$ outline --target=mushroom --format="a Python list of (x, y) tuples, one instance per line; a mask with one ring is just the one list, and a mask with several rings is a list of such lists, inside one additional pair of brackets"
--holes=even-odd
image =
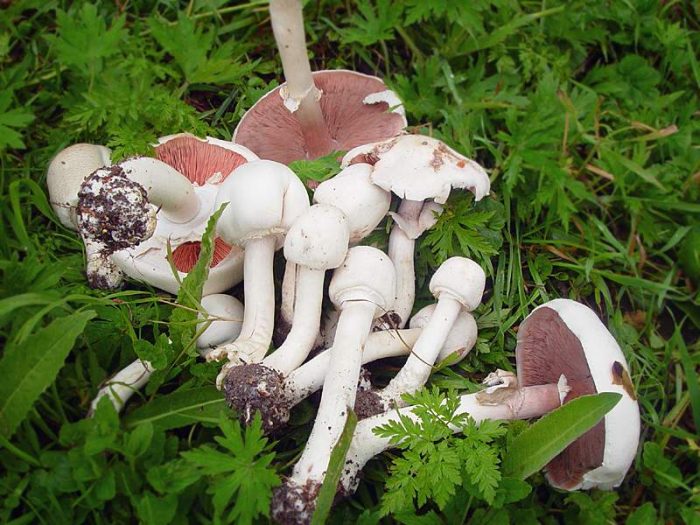
[[(435, 222), (435, 216), (442, 208), (434, 204), (445, 204), (452, 188), (466, 188), (473, 192), (476, 202), (489, 194), (490, 182), (484, 169), (474, 161), (463, 156), (436, 139), (420, 135), (405, 135), (381, 142), (360, 146), (348, 152), (342, 160), (342, 165), (346, 166), (360, 162), (374, 165), (371, 177), (373, 183), (388, 191), (395, 193), (402, 201), (396, 213), (391, 214), (395, 221), (390, 237), (388, 252), (396, 267), (397, 277), (397, 286), (394, 310), (400, 318), (400, 326), (404, 326), (411, 312), (415, 296), (414, 250), (415, 240)], [(434, 203), (425, 204), (427, 199), (433, 199)]]
[(49, 194), (49, 201), (59, 220), (66, 227), (73, 230), (77, 229), (77, 217), (78, 193), (85, 178), (98, 169), (110, 165), (110, 159), (111, 151), (105, 146), (82, 143), (69, 146), (58, 153), (52, 160), (49, 165), (46, 178)]
[[(182, 174), (192, 182), (194, 191), (200, 203), (200, 212), (185, 223), (178, 224), (159, 214), (154, 234), (146, 241), (131, 249), (116, 252), (112, 258), (122, 271), (131, 277), (172, 293), (177, 293), (182, 280), (193, 267), (199, 256), (201, 240), (209, 218), (216, 210), (214, 205), (219, 186), (235, 168), (252, 160), (257, 160), (257, 156), (243, 146), (212, 138), (200, 139), (189, 134), (184, 133), (160, 138), (155, 148), (156, 157)], [(214, 252), (208, 277), (203, 289), (205, 295), (222, 292), (239, 283), (243, 275), (243, 251), (224, 242), (222, 238), (218, 237), (214, 241)], [(168, 244), (172, 250), (172, 261), (177, 271), (176, 276), (168, 259)]]
[[(213, 294), (202, 298), (201, 303), (203, 311), (198, 314), (200, 321), (197, 325), (196, 330), (199, 335), (196, 342), (197, 348), (202, 356), (206, 356), (210, 349), (234, 339), (240, 332), (242, 322), (243, 304), (235, 298), (226, 294)], [(148, 382), (153, 371), (151, 363), (137, 359), (113, 376), (109, 380), (99, 391), (91, 403), (90, 414), (96, 409), (97, 405), (102, 398), (107, 396), (113, 404), (117, 412), (121, 411), (128, 399)]]
[[(323, 182), (314, 190), (313, 203), (331, 205), (341, 210), (348, 219), (350, 231), (349, 243), (352, 246), (357, 244), (374, 230), (386, 215), (389, 209), (391, 201), (391, 194), (371, 182), (370, 177), (372, 166), (365, 164), (355, 164), (344, 169), (334, 177)], [(282, 287), (282, 302), (280, 313), (282, 324), (290, 325), (293, 309), (289, 305), (294, 303), (293, 290), (293, 279), (288, 277), (295, 274), (293, 262), (287, 261)], [(335, 323), (326, 323), (324, 331), (324, 346), (331, 346)]]
[(295, 160), (319, 157), (335, 151), (345, 151), (361, 144), (378, 141), (398, 135), (407, 125), (402, 104), (394, 92), (389, 90), (380, 78), (344, 70), (311, 72), (305, 41), (301, 0), (270, 0), (271, 24), (282, 62), (286, 82), (261, 98), (242, 118), (234, 133), (233, 140), (248, 147), (262, 158), (274, 160), (287, 164)]
[[(236, 409), (247, 424), (255, 409), (260, 403), (259, 396), (268, 397), (273, 384), (282, 384), (285, 375), (301, 365), (312, 349), (319, 331), (323, 296), (324, 279), (326, 270), (337, 268), (343, 261), (347, 252), (349, 236), (348, 220), (340, 209), (327, 204), (317, 204), (312, 206), (293, 223), (286, 236), (284, 246), (285, 257), (296, 265), (296, 301), (291, 329), (284, 342), (275, 352), (263, 359), (261, 363), (234, 367), (228, 373), (224, 382), (224, 390), (229, 406)], [(263, 389), (259, 382), (252, 378), (257, 377), (267, 378)]]
[[(434, 312), (425, 326), (406, 363), (385, 388), (381, 390), (367, 390), (357, 395), (356, 411), (360, 419), (387, 411), (391, 408), (405, 406), (402, 395), (414, 393), (426, 383), (432, 371), (432, 367), (438, 357), (453, 326), (463, 310), (472, 311), (480, 304), (485, 286), (485, 274), (481, 267), (472, 260), (462, 257), (453, 257), (446, 260), (435, 272), (430, 282), (429, 289), (437, 300)], [(472, 324), (473, 332), (468, 337), (473, 345), (476, 338), (476, 323)]]
[(275, 299), (274, 295), (273, 260), (275, 250), (281, 246), (287, 230), (309, 207), (309, 200), (304, 185), (288, 167), (274, 161), (258, 160), (239, 166), (220, 186), (215, 205), (217, 209), (224, 203), (229, 203), (216, 225), (218, 233), (225, 242), (244, 247), (244, 285), (245, 307), (243, 324), (239, 338), (232, 343), (219, 347), (208, 356), (216, 361), (226, 355), (230, 363), (224, 366), (217, 381), (220, 386), (228, 370), (241, 362), (259, 362), (266, 354), (272, 338)]
[[(144, 202), (144, 195), (132, 190), (131, 197), (115, 202), (106, 191), (98, 198), (93, 194), (96, 187), (84, 194), (83, 211), (90, 225), (100, 227), (86, 238), (89, 263), (89, 278), (94, 286), (111, 288), (118, 286), (124, 274), (172, 293), (177, 293), (183, 277), (194, 265), (199, 254), (200, 240), (209, 218), (214, 211), (213, 206), (218, 186), (235, 167), (258, 157), (244, 147), (211, 138), (199, 139), (188, 134), (180, 134), (161, 138), (155, 149), (158, 159), (143, 157), (128, 160), (117, 165), (122, 171), (103, 169), (98, 177), (111, 186), (128, 184), (121, 175), (139, 184), (146, 189), (145, 203), (154, 203), (161, 206), (154, 223), (155, 231), (132, 235), (133, 221), (142, 220), (143, 213), (152, 214)], [(241, 280), (243, 256), (241, 249), (232, 249), (220, 239), (215, 239), (215, 251), (209, 276), (204, 288), (204, 294), (219, 292), (229, 288)], [(169, 244), (172, 248), (173, 261), (177, 271), (176, 275), (167, 258)], [(129, 234), (128, 242), (114, 242), (116, 237), (123, 239)], [(125, 195), (126, 188), (113, 188), (120, 194)], [(178, 206), (184, 206), (178, 211), (174, 209)], [(100, 211), (90, 207), (99, 207)]]
[[(524, 419), (538, 417), (579, 396), (604, 392), (619, 392), (623, 397), (601, 422), (570, 445), (545, 467), (547, 480), (554, 486), (566, 490), (599, 488), (608, 490), (620, 485), (636, 454), (640, 431), (639, 409), (628, 372), (628, 365), (618, 344), (593, 311), (581, 304), (567, 299), (557, 299), (538, 306), (519, 327), (516, 354), (518, 376), (500, 370), (487, 376), (484, 382), (487, 388), (477, 393), (461, 396), (458, 413), (467, 413), (478, 422), (487, 419)], [(410, 406), (366, 419), (357, 424), (341, 479), (341, 493), (353, 493), (358, 483), (358, 474), (369, 459), (390, 447), (389, 439), (376, 435), (373, 429), (404, 417), (416, 418)]]
[(366, 246), (358, 246), (350, 249), (344, 263), (334, 273), (329, 290), (330, 299), (341, 311), (333, 347), (316, 420), (305, 448), (290, 477), (274, 492), (272, 505), (273, 517), (282, 516), (298, 511), (305, 516), (310, 516), (315, 505), (315, 498), (323, 481), (332, 451), (342, 432), (350, 409), (354, 404), (362, 358), (362, 350), (375, 318), (391, 307), (394, 294), (395, 281), (393, 264), (382, 251)]

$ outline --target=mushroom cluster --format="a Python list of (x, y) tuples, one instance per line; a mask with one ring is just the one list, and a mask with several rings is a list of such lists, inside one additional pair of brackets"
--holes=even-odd
[[(353, 408), (361, 420), (353, 437), (341, 483), (342, 494), (354, 492), (360, 470), (369, 459), (390, 446), (372, 430), (398, 417), (416, 417), (402, 397), (425, 386), (437, 362), (463, 359), (477, 342), (477, 325), (473, 312), (479, 308), (487, 281), (479, 264), (464, 257), (450, 257), (434, 273), (428, 285), (437, 302), (413, 314), (416, 288), (414, 242), (435, 223), (452, 190), (470, 190), (476, 202), (489, 194), (491, 182), (482, 166), (432, 137), (404, 132), (406, 121), (400, 100), (380, 79), (348, 71), (311, 71), (305, 47), (300, 0), (270, 0), (270, 14), (287, 81), (261, 99), (242, 119), (231, 142), (182, 134), (160, 138), (154, 157), (137, 157), (113, 164), (106, 147), (78, 143), (55, 156), (47, 175), (51, 203), (63, 225), (78, 231), (86, 246), (88, 282), (97, 288), (119, 287), (124, 275), (175, 294), (183, 277), (195, 265), (204, 228), (214, 211), (227, 204), (217, 224), (214, 257), (203, 294), (198, 346), (204, 359), (223, 363), (216, 384), (244, 424), (259, 412), (266, 432), (275, 432), (287, 423), (292, 407), (322, 387), (319, 409), (308, 442), (290, 476), (274, 492), (271, 508), (273, 518), (282, 523), (309, 523), (335, 446)], [(579, 396), (604, 391), (620, 392), (624, 398), (602, 422), (549, 464), (546, 475), (553, 485), (567, 490), (618, 486), (633, 460), (639, 433), (638, 407), (629, 382), (627, 363), (617, 343), (591, 310), (570, 300), (554, 300), (535, 309), (518, 329), (517, 375), (499, 370), (485, 378), (483, 391), (462, 396), (459, 409), (477, 419), (522, 419), (540, 416)], [(343, 150), (340, 173), (316, 186), (312, 195), (288, 165), (293, 160), (313, 158)], [(132, 393), (146, 382), (152, 371), (148, 362), (136, 361), (110, 379), (92, 404), (106, 395), (119, 410)], [(406, 363), (384, 389), (376, 389), (363, 382), (362, 365), (377, 359), (407, 355)], [(361, 242), (388, 217), (391, 229), (386, 252)], [(279, 249), (287, 262), (277, 305), (273, 262)], [(245, 305), (223, 293), (242, 280)], [(325, 289), (334, 308), (323, 314)], [(270, 353), (275, 331), (281, 341)]]

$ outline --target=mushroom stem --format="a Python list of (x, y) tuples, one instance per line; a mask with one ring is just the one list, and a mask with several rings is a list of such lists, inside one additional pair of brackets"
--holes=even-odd
[(281, 289), (280, 317), (286, 323), (291, 325), (294, 311), (296, 279), (297, 266), (294, 262), (286, 261), (284, 274)]
[(335, 344), (329, 351), (330, 362), (327, 371), (319, 409), (313, 429), (302, 454), (293, 471), (292, 480), (303, 484), (307, 479), (322, 482), (332, 450), (341, 435), (349, 410), (354, 404), (362, 358), (362, 349), (367, 339), (376, 309), (375, 305), (367, 301), (348, 301), (344, 303), (336, 332)]
[(122, 162), (120, 165), (129, 178), (139, 184), (146, 190), (149, 202), (160, 208), (160, 211), (169, 221), (180, 224), (188, 222), (196, 216), (200, 208), (200, 202), (195, 192), (192, 182), (179, 172), (167, 164), (156, 159), (148, 157), (140, 157)]
[(292, 327), (283, 344), (272, 354), (263, 360), (263, 364), (285, 375), (301, 365), (312, 348), (319, 330), (322, 305), (325, 270), (316, 270), (302, 266), (297, 266), (297, 272), (295, 296), (305, 299), (294, 304)]
[(421, 334), (405, 364), (385, 388), (377, 393), (386, 408), (393, 404), (402, 405), (401, 395), (408, 393), (413, 393), (424, 385), (432, 372), (433, 366), (463, 306), (457, 300), (447, 297), (439, 299), (434, 312)]
[(301, 0), (271, 0), (269, 7), (272, 27), (283, 67), (286, 85), (280, 93), (283, 97), (285, 107), (296, 116), (306, 143), (306, 150), (308, 158), (317, 158), (335, 149), (335, 143), (330, 134), (319, 103), (321, 93), (314, 84), (306, 47), (302, 8)]
[[(469, 414), (477, 423), (486, 419), (497, 420), (527, 419), (543, 415), (559, 407), (562, 399), (568, 391), (564, 380), (558, 383), (520, 388), (497, 388), (490, 393), (491, 387), (476, 393), (461, 396), (457, 414)], [(358, 474), (370, 459), (391, 447), (389, 438), (376, 435), (374, 429), (392, 422), (397, 422), (403, 417), (408, 417), (415, 421), (419, 420), (411, 407), (405, 407), (371, 417), (359, 422), (355, 430), (341, 478), (341, 491), (347, 495), (352, 494), (358, 485)], [(507, 394), (499, 398), (495, 395), (492, 401), (486, 393), (493, 395), (495, 391), (504, 394), (507, 389)], [(452, 431), (457, 432), (458, 428), (454, 427)]]
[[(245, 270), (244, 289), (245, 306), (240, 336), (233, 343), (217, 348), (217, 352), (222, 351), (228, 354), (229, 361), (236, 362), (240, 359), (250, 362), (260, 362), (267, 352), (272, 338), (274, 319), (274, 292), (273, 263), (276, 241), (273, 235), (249, 240), (245, 245), (244, 266)], [(216, 359), (217, 355), (213, 352), (212, 357)]]
[[(398, 330), (389, 330), (371, 333), (365, 343), (361, 361), (362, 365), (381, 359), (409, 354), (420, 334), (423, 329), (417, 328)], [(289, 373), (286, 387), (288, 398), (290, 402), (290, 407), (296, 405), (312, 393), (320, 389), (323, 385), (331, 359), (331, 352), (327, 349), (306, 363)]]
[[(388, 249), (388, 254), (394, 265), (396, 272), (396, 290), (395, 301), (393, 309), (400, 318), (399, 327), (404, 327), (410, 316), (415, 299), (415, 278), (414, 257), (415, 239), (411, 237), (395, 222), (390, 235)], [(423, 206), (423, 201), (415, 201), (403, 199), (396, 213), (409, 223), (417, 223)]]
[(94, 288), (105, 289), (114, 289), (120, 286), (124, 278), (124, 274), (120, 268), (113, 262), (108, 251), (103, 243), (93, 241), (88, 236), (82, 236), (86, 251), (86, 275), (90, 286)]
[(149, 362), (137, 359), (113, 376), (98, 392), (91, 404), (91, 407), (88, 414), (92, 415), (99, 402), (103, 397), (107, 396), (114, 406), (117, 412), (121, 411), (126, 402), (131, 396), (148, 382), (153, 370)]

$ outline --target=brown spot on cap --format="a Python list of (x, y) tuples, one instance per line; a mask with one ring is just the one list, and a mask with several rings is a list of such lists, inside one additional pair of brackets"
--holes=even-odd
[(612, 367), (612, 382), (613, 384), (622, 386), (627, 393), (633, 400), (637, 400), (637, 398), (633, 383), (628, 373), (624, 368), (620, 362), (615, 361)]
[[(556, 384), (562, 374), (566, 377), (568, 384), (571, 389), (563, 402), (567, 402), (577, 397), (597, 393), (581, 342), (567, 326), (555, 310), (542, 306), (536, 310), (520, 325), (516, 350), (519, 383), (523, 387), (546, 384)], [(593, 428), (569, 446), (546, 466), (547, 476), (552, 484), (559, 487), (573, 489), (581, 483), (584, 474), (600, 466), (603, 462), (605, 441), (605, 427), (603, 419)]]

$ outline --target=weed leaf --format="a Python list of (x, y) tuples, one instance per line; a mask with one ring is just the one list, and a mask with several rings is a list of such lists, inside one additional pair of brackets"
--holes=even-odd
[(6, 353), (0, 362), (0, 375), (3, 379), (0, 383), (0, 434), (8, 438), (12, 436), (18, 425), (22, 422), (39, 396), (55, 379), (77, 338), (83, 331), (88, 321), (97, 315), (93, 310), (76, 313), (57, 319), (25, 340), (22, 344)]
[(503, 461), (503, 474), (518, 479), (525, 479), (542, 468), (574, 441), (596, 425), (621, 399), (621, 395), (617, 393), (605, 392), (600, 394), (579, 397), (541, 418), (513, 440)]

